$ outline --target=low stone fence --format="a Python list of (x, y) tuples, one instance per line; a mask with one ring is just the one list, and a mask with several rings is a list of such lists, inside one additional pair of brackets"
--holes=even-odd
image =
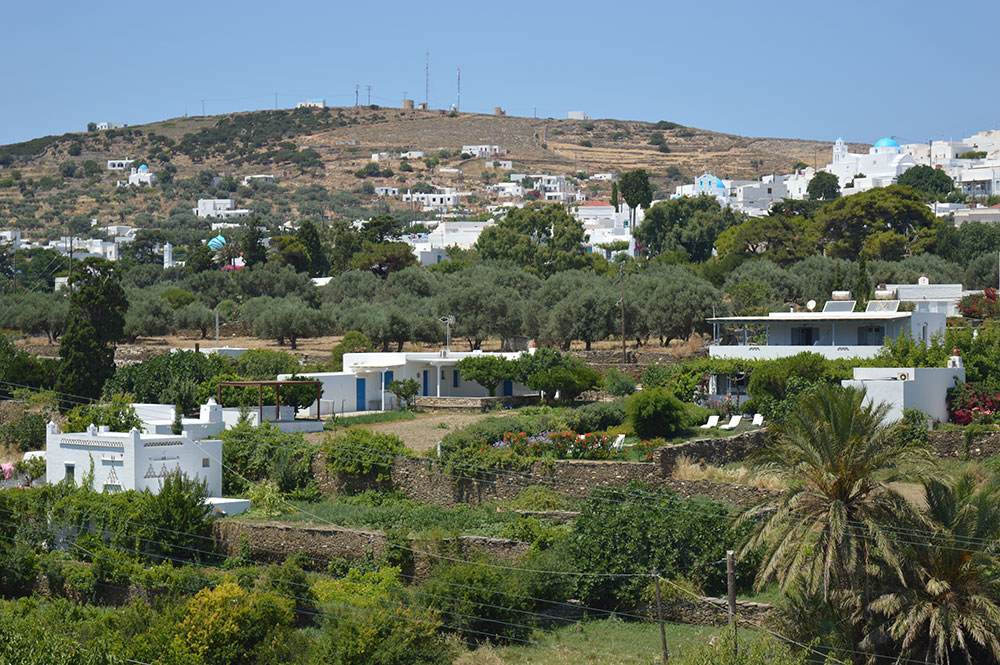
[(1000, 455), (1000, 432), (985, 432), (974, 437), (966, 444), (966, 433), (962, 431), (930, 431), (927, 435), (936, 456), (941, 458), (974, 459), (983, 459), (996, 455)]
[(538, 395), (522, 395), (518, 396), (482, 397), (449, 397), (421, 396), (414, 398), (413, 403), (417, 408), (439, 410), (474, 411), (485, 412), (500, 406), (506, 406), (512, 408), (530, 405), (538, 403), (539, 399)]
[(745, 460), (751, 453), (768, 445), (771, 436), (766, 427), (748, 431), (725, 438), (710, 438), (693, 440), (660, 448), (655, 451), (655, 462), (667, 476), (672, 472), (678, 458), (685, 457), (692, 461), (719, 466), (733, 462)]
[(602, 487), (622, 487), (634, 480), (643, 481), (655, 489), (668, 489), (684, 497), (702, 496), (739, 505), (749, 505), (777, 495), (775, 491), (748, 486), (704, 480), (685, 480), (671, 477), (672, 465), (629, 462), (566, 460), (534, 463), (529, 470), (522, 472), (495, 470), (474, 475), (461, 469), (451, 469), (447, 465), (428, 458), (396, 456), (387, 481), (376, 482), (374, 478), (345, 478), (331, 473), (322, 455), (316, 455), (312, 461), (313, 476), (322, 494), (354, 493), (366, 489), (397, 490), (418, 502), (447, 506), (470, 503), (511, 501), (527, 488), (535, 486), (549, 487), (568, 494), (585, 498), (592, 490)]
[[(318, 570), (330, 562), (337, 559), (352, 561), (369, 555), (378, 556), (385, 552), (387, 545), (386, 536), (380, 532), (359, 530), (336, 526), (242, 521), (236, 518), (213, 521), (213, 532), (219, 551), (229, 556), (238, 556), (245, 544), (249, 549), (249, 557), (256, 563), (281, 564), (289, 554), (304, 553)], [(413, 568), (403, 573), (420, 578), (425, 577), (437, 558), (435, 549), (447, 544), (447, 557), (467, 558), (474, 552), (488, 553), (502, 562), (513, 563), (527, 551), (530, 544), (514, 540), (461, 535), (457, 540), (453, 538), (442, 538), (438, 543), (411, 537), (408, 545), (413, 551)]]
[[(728, 623), (728, 607), (726, 598), (702, 597), (698, 599), (680, 599), (664, 606), (665, 619), (690, 624), (714, 626), (722, 626)], [(741, 620), (759, 625), (766, 623), (776, 610), (771, 604), (737, 600), (736, 607), (736, 614)]]

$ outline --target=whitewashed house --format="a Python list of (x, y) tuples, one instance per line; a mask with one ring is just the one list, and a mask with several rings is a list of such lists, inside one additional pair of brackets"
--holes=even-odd
[(158, 179), (155, 173), (151, 172), (146, 164), (142, 164), (140, 167), (131, 169), (130, 174), (127, 181), (117, 181), (116, 185), (120, 187), (124, 186), (149, 187), (155, 184)]
[(305, 101), (299, 102), (296, 105), (296, 109), (305, 108), (316, 108), (323, 109), (327, 107), (325, 99), (310, 99)]
[(461, 151), (464, 154), (468, 154), (480, 158), (489, 158), (498, 156), (502, 154), (501, 146), (495, 145), (463, 145)]
[(118, 171), (122, 171), (129, 167), (135, 160), (131, 159), (114, 159), (110, 160), (107, 160), (107, 170)]
[(435, 192), (429, 193), (418, 193), (408, 190), (402, 196), (402, 201), (423, 204), (423, 210), (439, 210), (446, 211), (451, 209), (460, 205), (460, 193), (454, 188), (442, 188), (438, 187)]
[(401, 159), (415, 159), (422, 158), (426, 157), (426, 152), (417, 150), (412, 150), (403, 152), (399, 155)]
[(952, 355), (945, 368), (883, 367), (879, 368), (861, 367), (853, 368), (853, 379), (841, 381), (843, 386), (861, 389), (866, 391), (865, 404), (885, 404), (890, 407), (885, 422), (892, 423), (902, 419), (905, 410), (914, 409), (922, 411), (938, 422), (947, 422), (949, 418), (947, 406), (947, 391), (958, 383), (965, 383), (966, 373), (960, 358)]
[(252, 175), (244, 175), (241, 181), (242, 185), (247, 186), (251, 186), (255, 184), (270, 183), (276, 182), (276, 177), (272, 174), (254, 174)]
[[(492, 355), (512, 359), (519, 357), (521, 352), (504, 353), (458, 352), (442, 349), (436, 352), (349, 353), (344, 355), (344, 371), (297, 374), (296, 378), (322, 381), (321, 413), (338, 413), (397, 408), (395, 397), (384, 388), (395, 379), (415, 379), (420, 387), (419, 397), (487, 397), (489, 392), (476, 382), (463, 380), (455, 367), (461, 359), (472, 356)], [(530, 389), (516, 382), (505, 382), (496, 388), (496, 396), (520, 396), (534, 394)], [(316, 403), (301, 411), (300, 415), (315, 416)], [(292, 375), (279, 375), (279, 381)]]
[(119, 129), (123, 128), (128, 125), (124, 123), (120, 123), (110, 122), (104, 121), (106, 122), (100, 122), (96, 124), (96, 131), (104, 131), (114, 129)]
[(231, 199), (199, 199), (197, 207), (191, 210), (198, 218), (212, 218), (225, 219), (243, 217), (251, 215), (253, 211), (248, 209), (239, 209), (235, 208), (235, 202)]
[(375, 194), (378, 196), (388, 196), (392, 197), (399, 196), (399, 188), (390, 186), (379, 186), (375, 188)]
[(114, 492), (145, 489), (158, 494), (165, 476), (178, 470), (191, 478), (206, 482), (209, 496), (220, 497), (222, 490), (222, 442), (218, 440), (192, 440), (188, 435), (144, 434), (136, 429), (126, 432), (110, 432), (107, 427), (90, 426), (84, 433), (61, 433), (57, 424), (49, 422), (46, 432), (46, 480), (52, 484), (67, 480), (79, 484), (93, 471), (91, 487), (98, 491)]

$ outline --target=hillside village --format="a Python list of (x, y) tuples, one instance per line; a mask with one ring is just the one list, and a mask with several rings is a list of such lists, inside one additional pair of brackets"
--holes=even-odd
[(1000, 539), (1000, 355), (1000, 129), (928, 144), (751, 139), (677, 125), (591, 118), (577, 110), (560, 120), (420, 109), (416, 105), (333, 107), (309, 98), (293, 109), (178, 118), (143, 126), (94, 121), (83, 131), (0, 147), (0, 445), (4, 445), (0, 574), (6, 636), (31, 634), (44, 621), (56, 627), (50, 642), (24, 642), (44, 657), (78, 647), (96, 662), (187, 663), (623, 663), (1000, 662), (1000, 588), (995, 577)]

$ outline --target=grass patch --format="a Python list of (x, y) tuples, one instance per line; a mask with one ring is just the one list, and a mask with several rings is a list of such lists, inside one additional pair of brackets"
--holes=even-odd
[[(537, 632), (531, 637), (537, 644), (503, 647), (485, 647), (464, 653), (455, 661), (455, 665), (578, 665), (583, 662), (592, 665), (621, 665), (652, 664), (662, 662), (659, 629), (655, 623), (626, 622), (613, 618), (604, 620), (585, 621), (548, 632)], [(716, 627), (666, 624), (667, 642), (671, 663), (683, 663), (714, 635), (722, 634), (726, 628)]]
[(570, 496), (545, 487), (529, 487), (523, 491), (514, 499), (501, 504), (513, 510), (538, 511), (579, 511), (583, 503), (581, 499)]
[(341, 428), (347, 428), (358, 425), (367, 425), (388, 422), (407, 421), (416, 419), (417, 415), (414, 411), (395, 410), (397, 411), (374, 412), (372, 413), (350, 416), (339, 416), (331, 418), (324, 423), (324, 430), (331, 430)]
[(677, 459), (671, 477), (688, 480), (703, 480), (752, 486), (766, 489), (779, 490), (787, 489), (784, 481), (777, 475), (755, 472), (741, 463), (735, 463), (721, 467), (702, 463), (691, 460), (685, 456), (681, 456)]

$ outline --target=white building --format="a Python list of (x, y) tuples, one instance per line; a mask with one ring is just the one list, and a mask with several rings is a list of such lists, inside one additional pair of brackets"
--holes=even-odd
[(423, 204), (425, 210), (439, 210), (446, 211), (458, 206), (460, 203), (460, 195), (456, 189), (452, 188), (436, 188), (438, 191), (431, 193), (416, 193), (409, 190), (402, 196), (402, 202), (408, 202), (419, 203)]
[(954, 178), (956, 187), (964, 194), (975, 196), (989, 196), (1000, 193), (1000, 163), (959, 169)]
[(461, 176), (463, 172), (461, 169), (454, 167), (441, 167), (437, 170), (440, 174), (449, 176), (454, 177)]
[[(443, 349), (437, 352), (361, 353), (344, 354), (344, 371), (300, 374), (296, 378), (322, 381), (323, 396), (320, 404), (323, 413), (337, 413), (372, 410), (384, 410), (396, 407), (395, 397), (383, 388), (396, 379), (415, 379), (420, 386), (419, 396), (434, 397), (487, 397), (489, 392), (476, 382), (463, 380), (455, 367), (460, 359), (472, 356), (488, 355), (514, 359), (520, 356), (520, 352), (509, 353), (457, 352)], [(496, 388), (496, 396), (516, 396), (533, 394), (526, 386), (513, 382), (505, 382)], [(315, 403), (299, 414), (315, 416)], [(292, 375), (279, 375), (279, 381)]]
[(46, 432), (46, 477), (48, 482), (57, 483), (67, 480), (79, 484), (93, 471), (91, 487), (97, 491), (116, 492), (130, 490), (159, 492), (163, 479), (170, 473), (179, 471), (191, 478), (206, 482), (209, 496), (222, 496), (222, 442), (217, 440), (192, 440), (188, 435), (144, 434), (135, 429), (128, 432), (110, 432), (107, 427), (88, 426), (87, 431), (79, 433), (61, 433), (57, 424), (49, 422)]
[(877, 368), (859, 367), (853, 369), (853, 379), (841, 381), (842, 386), (866, 390), (865, 404), (884, 404), (890, 407), (885, 422), (892, 423), (902, 419), (905, 410), (914, 409), (922, 411), (938, 422), (947, 422), (949, 418), (947, 406), (947, 391), (958, 383), (965, 383), (966, 373), (959, 356), (951, 356), (947, 368), (903, 368), (897, 367)]
[(464, 154), (468, 154), (480, 158), (489, 158), (498, 156), (503, 153), (499, 145), (463, 145), (461, 151)]
[(865, 312), (854, 312), (855, 300), (828, 300), (822, 312), (772, 312), (764, 316), (741, 316), (715, 317), (707, 320), (714, 326), (713, 342), (709, 349), (710, 357), (755, 360), (768, 360), (786, 357), (805, 352), (817, 353), (829, 359), (870, 358), (878, 355), (885, 339), (895, 339), (904, 334), (926, 344), (935, 335), (944, 335), (946, 314), (939, 312), (898, 311), (898, 300), (876, 300), (869, 302)]
[(583, 121), (590, 120), (590, 116), (583, 111), (578, 110), (574, 111), (568, 111), (567, 115), (567, 119), (572, 120), (576, 120)]
[(20, 248), (22, 235), (20, 230), (0, 230), (0, 245), (4, 246), (5, 249), (9, 248), (15, 251)]
[(327, 107), (325, 99), (312, 99), (296, 103), (296, 109), (305, 108), (318, 108), (323, 109)]
[[(635, 256), (635, 243), (629, 224), (629, 213), (627, 207), (622, 206), (618, 212), (608, 203), (601, 201), (589, 201), (571, 210), (570, 214), (582, 223), (587, 239), (585, 247), (588, 252), (596, 252), (601, 253), (609, 260), (616, 254), (624, 252), (631, 256)], [(601, 246), (619, 242), (627, 243), (628, 248), (624, 250), (609, 251)], [(640, 207), (636, 212), (638, 223), (643, 217), (643, 212)]]
[(876, 142), (869, 150), (868, 154), (849, 153), (843, 138), (838, 138), (833, 147), (833, 161), (824, 170), (837, 176), (843, 195), (865, 191), (877, 187), (884, 187), (893, 184), (898, 176), (917, 163), (893, 138), (883, 138)]
[(150, 171), (147, 165), (144, 164), (137, 168), (132, 168), (127, 181), (117, 181), (117, 186), (149, 187), (155, 184), (158, 179), (156, 175)]
[(107, 160), (107, 169), (112, 171), (119, 170), (124, 170), (130, 166), (135, 160), (131, 159), (114, 159), (112, 160)]
[(572, 183), (568, 182), (565, 175), (557, 175), (537, 174), (530, 176), (534, 183), (534, 189), (539, 192), (539, 198), (544, 201), (565, 203), (585, 200), (583, 193), (578, 193)]
[(400, 239), (411, 246), (414, 254), (422, 265), (430, 265), (441, 262), (447, 258), (447, 248), (453, 246), (463, 249), (470, 249), (474, 246), (483, 230), (488, 227), (494, 225), (494, 221), (466, 221), (451, 220), (439, 222), (429, 221), (421, 222), (426, 226), (433, 227), (428, 233), (403, 235)]
[(610, 173), (597, 173), (592, 175), (587, 179), (597, 181), (604, 181), (613, 182), (619, 180), (618, 174)]
[(276, 182), (276, 177), (272, 174), (256, 174), (252, 175), (247, 175), (242, 177), (242, 185), (247, 186), (264, 183), (272, 183)]
[(380, 152), (376, 153), (372, 153), (371, 156), (370, 161), (375, 162), (384, 161), (388, 160), (392, 158), (391, 154), (387, 152)]
[(525, 190), (521, 184), (517, 182), (501, 182), (487, 187), (487, 190), (495, 193), (500, 198), (523, 198)]
[(415, 159), (422, 158), (426, 157), (426, 152), (424, 151), (411, 150), (409, 151), (403, 152), (399, 155), (401, 159)]
[(943, 314), (949, 317), (961, 316), (958, 310), (958, 304), (963, 297), (970, 294), (961, 284), (931, 284), (926, 276), (922, 275), (918, 280), (918, 284), (890, 284), (880, 285), (876, 295), (887, 299), (896, 300), (913, 306), (916, 312), (924, 313), (931, 312)]
[(954, 211), (954, 227), (961, 227), (964, 223), (973, 222), (992, 224), (1000, 223), (1000, 203), (989, 207), (983, 206), (964, 208)]
[(375, 195), (382, 196), (399, 196), (399, 187), (384, 186), (375, 187)]
[(490, 167), (505, 170), (513, 170), (513, 164), (512, 160), (504, 160), (496, 159), (490, 160), (488, 159), (485, 166), (488, 168)]
[(243, 217), (248, 216), (252, 214), (252, 210), (246, 209), (236, 209), (233, 199), (199, 199), (197, 207), (191, 210), (197, 217), (204, 218), (214, 218), (225, 219)]
[(99, 131), (104, 131), (114, 129), (120, 129), (126, 127), (127, 123), (101, 122), (96, 124), (96, 129)]

